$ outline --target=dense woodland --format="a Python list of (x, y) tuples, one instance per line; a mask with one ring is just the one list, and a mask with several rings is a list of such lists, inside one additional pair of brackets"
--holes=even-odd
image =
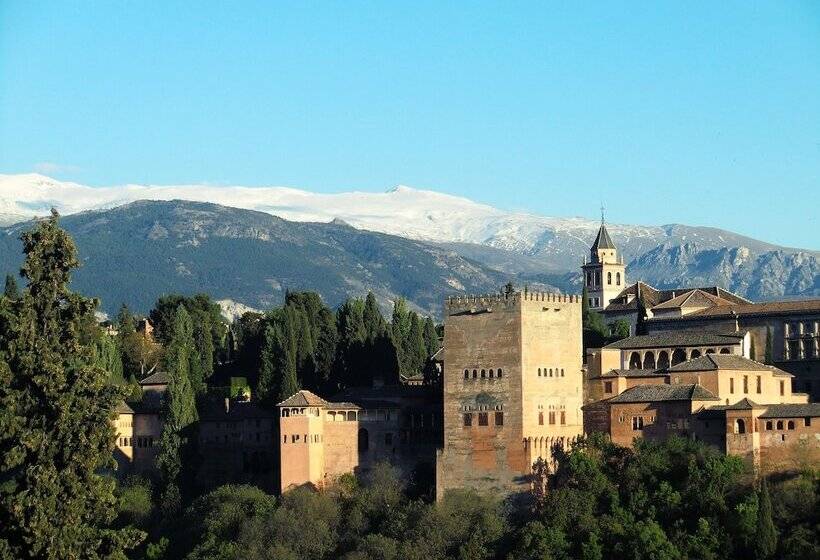
[[(79, 264), (75, 247), (54, 216), (22, 235), (24, 258), (20, 285), (10, 276), (0, 303), (0, 558), (269, 559), (391, 559), (416, 558), (603, 559), (820, 558), (820, 478), (817, 470), (757, 481), (738, 460), (694, 442), (675, 438), (663, 444), (641, 443), (632, 451), (594, 436), (557, 455), (556, 465), (534, 464), (532, 491), (503, 500), (466, 491), (451, 493), (441, 503), (433, 503), (428, 479), (401, 476), (384, 464), (360, 480), (348, 475), (325, 492), (299, 489), (277, 498), (251, 486), (222, 486), (203, 494), (186, 484), (196, 463), (195, 434), (200, 405), (210, 397), (249, 389), (264, 406), (271, 406), (302, 386), (327, 395), (338, 389), (381, 382), (396, 383), (400, 375), (435, 374), (425, 361), (438, 347), (438, 333), (432, 320), (417, 315), (398, 300), (389, 322), (383, 317), (372, 294), (330, 310), (315, 293), (289, 293), (283, 305), (264, 314), (248, 314), (229, 326), (207, 295), (162, 297), (150, 312), (158, 345), (137, 332), (137, 319), (124, 306), (115, 321), (115, 337), (99, 328), (94, 312), (98, 303), (69, 290), (70, 274)], [(169, 384), (164, 406), (157, 477), (117, 480), (113, 473), (114, 410), (121, 400), (139, 401), (138, 379), (160, 368), (168, 373)], [(244, 377), (246, 385), (231, 383)]]

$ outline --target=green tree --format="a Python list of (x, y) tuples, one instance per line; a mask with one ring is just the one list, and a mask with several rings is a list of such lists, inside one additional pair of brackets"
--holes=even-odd
[(165, 367), (168, 374), (168, 384), (165, 395), (163, 413), (163, 428), (159, 444), (160, 449), (156, 461), (164, 483), (163, 500), (168, 512), (176, 511), (180, 506), (180, 477), (185, 459), (191, 457), (194, 442), (193, 429), (198, 417), (195, 400), (195, 391), (191, 383), (191, 357), (194, 343), (191, 317), (183, 305), (179, 305), (174, 320), (174, 326), (165, 356)]
[(756, 529), (754, 536), (754, 550), (757, 558), (763, 560), (773, 557), (777, 547), (777, 531), (773, 521), (772, 506), (767, 480), (763, 477), (760, 484)]
[(262, 362), (257, 391), (260, 399), (270, 407), (287, 398), (299, 390), (299, 386), (296, 371), (296, 361), (295, 350), (289, 342), (281, 324), (274, 324), (266, 326), (262, 355)]
[(13, 333), (6, 333), (9, 344), (0, 349), (0, 480), (0, 549), (6, 557), (55, 559), (62, 558), (124, 558), (124, 550), (136, 545), (143, 536), (138, 531), (110, 529), (116, 510), (113, 480), (100, 472), (115, 465), (112, 456), (115, 436), (112, 421), (116, 405), (123, 397), (120, 389), (110, 384), (108, 372), (92, 364), (92, 348), (82, 343), (79, 337), (82, 325), (94, 313), (96, 302), (69, 291), (70, 273), (79, 265), (75, 245), (66, 232), (59, 227), (57, 213), (52, 211), (52, 216), (21, 236), (25, 258), (21, 273), (27, 281), (27, 287), (15, 307), (15, 327)]
[(422, 372), (425, 363), (428, 356), (423, 331), (423, 324), (417, 313), (411, 311), (410, 316), (410, 330), (406, 342), (404, 353), (407, 359), (406, 364), (406, 374), (410, 375), (414, 375)]
[(368, 292), (364, 305), (363, 316), (363, 321), (366, 333), (366, 339), (372, 341), (384, 331), (386, 327), (385, 321), (382, 315), (375, 297), (372, 292)]
[(771, 328), (767, 326), (766, 333), (766, 340), (764, 360), (766, 364), (773, 364), (773, 345)]
[(426, 355), (429, 357), (436, 353), (439, 349), (439, 340), (435, 324), (431, 318), (427, 317), (424, 322), (423, 335), (425, 343)]
[(125, 379), (123, 375), (123, 359), (116, 341), (112, 336), (104, 333), (100, 333), (95, 342), (93, 348), (93, 361), (95, 365), (108, 372), (110, 380), (118, 385), (124, 383)]
[(20, 295), (19, 289), (15, 277), (11, 274), (7, 274), (5, 278), (4, 296), (11, 300), (17, 300)]
[(398, 352), (401, 373), (406, 374), (408, 359), (406, 352), (407, 341), (410, 331), (410, 318), (407, 308), (406, 301), (402, 298), (397, 298), (394, 305), (391, 322), (391, 335)]

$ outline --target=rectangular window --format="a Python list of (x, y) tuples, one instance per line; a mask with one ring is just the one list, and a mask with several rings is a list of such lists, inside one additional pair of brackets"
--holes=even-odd
[(472, 414), (470, 413), (465, 413), (464, 416), (464, 427), (468, 427), (472, 426)]
[(560, 411), (560, 424), (562, 425), (566, 425), (566, 412), (564, 411)]
[(762, 393), (762, 380), (761, 376), (757, 376), (756, 381), (756, 391), (759, 395), (760, 394)]
[(811, 425), (811, 417), (805, 417), (804, 420), (804, 426), (806, 427), (810, 427)]
[(785, 385), (784, 381), (781, 380), (779, 385), (780, 393), (781, 396), (784, 396), (785, 392)]
[(605, 393), (611, 393), (612, 391), (612, 382), (610, 381), (608, 381), (604, 383), (604, 389)]
[(632, 419), (632, 429), (637, 431), (638, 430), (642, 430), (643, 428), (643, 417), (641, 416), (633, 416)]
[(730, 378), (730, 381), (729, 391), (732, 395), (734, 392), (734, 378)]
[(544, 416), (543, 412), (539, 412), (538, 415), (538, 425), (544, 425)]
[(495, 425), (498, 426), (503, 426), (504, 420), (502, 411), (496, 411), (495, 414)]
[(488, 426), (488, 413), (484, 412), (479, 412), (478, 418), (478, 422), (479, 426)]
[(743, 390), (744, 394), (747, 394), (748, 392), (748, 376), (743, 376)]
[(549, 423), (550, 425), (554, 425), (555, 423), (555, 412), (553, 411), (551, 411), (547, 414), (549, 414)]

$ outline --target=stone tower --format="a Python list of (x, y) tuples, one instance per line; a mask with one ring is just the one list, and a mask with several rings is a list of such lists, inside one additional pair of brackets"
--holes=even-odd
[(543, 293), (511, 292), (507, 294), (450, 298), (445, 304), (443, 401), (444, 435), (443, 447), (437, 454), (437, 498), (441, 499), (447, 489), (472, 488), (480, 491), (505, 494), (529, 488), (533, 462), (541, 457), (549, 462), (555, 445), (564, 446), (582, 434), (582, 380), (581, 297)]
[(587, 291), (589, 308), (596, 311), (604, 308), (622, 291), (626, 284), (625, 266), (622, 257), (619, 259), (617, 250), (609, 235), (603, 220), (595, 240), (591, 248), (589, 261), (585, 261), (582, 267), (584, 278), (584, 284)]

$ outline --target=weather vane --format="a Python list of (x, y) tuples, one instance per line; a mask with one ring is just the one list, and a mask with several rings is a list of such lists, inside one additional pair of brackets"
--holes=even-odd
[(604, 224), (605, 220), (604, 214), (605, 210), (603, 203), (601, 203), (601, 208), (600, 206), (601, 214), (601, 223)]

